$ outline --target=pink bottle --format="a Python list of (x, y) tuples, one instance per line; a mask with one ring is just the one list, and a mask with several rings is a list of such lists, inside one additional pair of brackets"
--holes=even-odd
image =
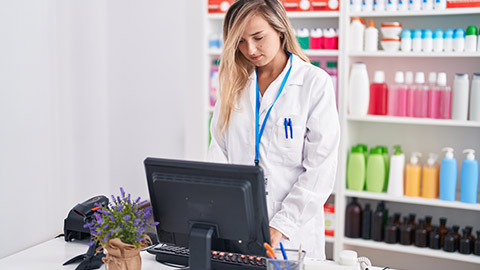
[(440, 90), (439, 114), (439, 118), (444, 119), (451, 119), (451, 93), (452, 95), (451, 87), (447, 85), (447, 82), (446, 73), (442, 73), (444, 72), (438, 74), (438, 78), (437, 83)]
[[(432, 118), (437, 119), (441, 119), (440, 108), (441, 107), (442, 89), (437, 83), (437, 84), (429, 89), (429, 117)], [(439, 73), (437, 82), (441, 80), (440, 77), (444, 75), (439, 75), (442, 73)]]
[(413, 79), (413, 72), (409, 71), (405, 73), (405, 81), (407, 88), (407, 116), (409, 117), (413, 117), (414, 115), (414, 109), (415, 101)]
[(395, 72), (395, 84), (389, 88), (388, 93), (388, 115), (393, 116), (398, 116), (403, 117), (407, 116), (407, 111), (408, 91), (407, 86), (404, 82), (404, 72)]
[(417, 72), (415, 78), (415, 84), (413, 88), (414, 102), (414, 109), (413, 116), (419, 118), (424, 118), (428, 116), (428, 87), (425, 83), (425, 77), (423, 72)]
[(435, 112), (431, 110), (434, 110), (439, 107), (434, 105), (436, 104), (432, 104), (436, 102), (433, 91), (436, 87), (437, 86), (436, 82), (437, 80), (437, 76), (436, 72), (429, 72), (428, 81), (427, 88), (428, 86), (428, 108), (427, 117), (431, 118), (435, 118), (434, 116)]
[(386, 115), (387, 113), (388, 92), (388, 88), (385, 82), (385, 75), (383, 71), (375, 71), (374, 76), (374, 82), (370, 86), (370, 91), (369, 114), (374, 115)]

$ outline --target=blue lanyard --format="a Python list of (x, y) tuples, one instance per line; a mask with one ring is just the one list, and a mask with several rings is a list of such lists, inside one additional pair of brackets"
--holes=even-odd
[(278, 98), (283, 90), (292, 68), (292, 58), (293, 58), (291, 53), (287, 53), (290, 55), (290, 66), (283, 80), (279, 89), (276, 97), (273, 103), (267, 112), (265, 117), (261, 128), (259, 133), (259, 119), (260, 99), (259, 101), (260, 94), (258, 82), (258, 76), (255, 77), (257, 77), (256, 82), (256, 103), (255, 126), (255, 165), (259, 165), (259, 147), (261, 138), (268, 118), (272, 109)]

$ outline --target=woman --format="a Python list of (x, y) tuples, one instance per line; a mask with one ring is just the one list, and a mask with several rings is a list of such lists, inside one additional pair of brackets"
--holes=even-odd
[(340, 132), (332, 82), (327, 73), (311, 64), (300, 48), (282, 4), (277, 0), (238, 0), (233, 3), (226, 15), (223, 27), (224, 46), (219, 69), (220, 97), (216, 105), (211, 126), (212, 139), (209, 151), (209, 160), (236, 164), (259, 165), (264, 169), (268, 212), (269, 212), (271, 244), (275, 247), (281, 241), (286, 248), (298, 249), (301, 244), (309, 257), (325, 258), (324, 247), (324, 219), (323, 206), (334, 186)]

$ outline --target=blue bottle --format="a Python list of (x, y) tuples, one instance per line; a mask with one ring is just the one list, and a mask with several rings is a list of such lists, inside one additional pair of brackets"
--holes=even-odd
[(453, 154), (453, 148), (447, 147), (442, 149), (442, 151), (446, 151), (445, 157), (443, 158), (440, 169), (440, 199), (447, 201), (455, 201), (456, 190), (457, 178), (457, 164)]
[(471, 149), (466, 149), (462, 152), (467, 154), (466, 158), (463, 162), (461, 172), (461, 202), (476, 204), (477, 202), (477, 196), (479, 180), (479, 172), (478, 161), (476, 160), (474, 155), (475, 151)]

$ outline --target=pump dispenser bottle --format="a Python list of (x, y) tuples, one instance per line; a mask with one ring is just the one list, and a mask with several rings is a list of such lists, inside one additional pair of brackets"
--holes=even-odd
[(439, 175), (440, 169), (438, 164), (436, 163), (437, 155), (433, 153), (430, 153), (427, 163), (423, 168), (422, 187), (422, 197), (432, 199), (438, 198), (439, 194)]
[(403, 196), (404, 192), (404, 177), (405, 157), (399, 145), (394, 145), (394, 152), (391, 157), (389, 175), (387, 194), (391, 196), (399, 197)]
[(466, 158), (463, 162), (461, 172), (461, 197), (460, 199), (462, 202), (476, 204), (477, 202), (477, 198), (479, 179), (479, 172), (478, 161), (476, 160), (474, 154), (476, 152), (472, 149), (466, 149), (462, 152), (467, 154)]
[(405, 195), (411, 197), (419, 197), (420, 195), (420, 187), (421, 169), (420, 165), (418, 163), (418, 158), (422, 154), (418, 152), (413, 152), (411, 156), (410, 162), (406, 165), (406, 170), (405, 191)]
[(404, 82), (404, 72), (395, 72), (395, 84), (388, 89), (388, 103), (387, 105), (388, 115), (395, 116), (403, 116), (401, 117), (407, 116), (407, 111), (408, 93), (407, 86)]
[(446, 147), (441, 150), (446, 152), (445, 156), (442, 161), (440, 169), (440, 199), (447, 201), (455, 201), (456, 188), (457, 182), (457, 163), (453, 153), (453, 148)]

